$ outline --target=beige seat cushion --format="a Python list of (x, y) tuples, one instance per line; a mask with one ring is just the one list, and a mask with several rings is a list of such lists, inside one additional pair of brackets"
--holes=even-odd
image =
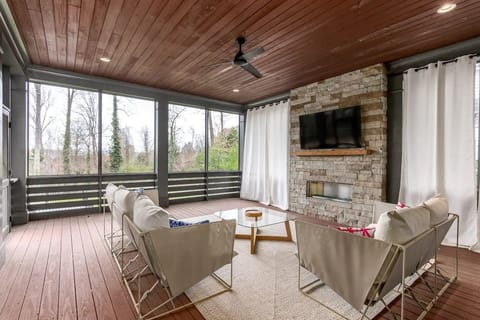
[(133, 215), (133, 221), (139, 229), (143, 232), (151, 231), (156, 229), (163, 228), (169, 228), (168, 213), (160, 207), (155, 205), (149, 197), (144, 195), (140, 195), (136, 200), (134, 204)]
[(133, 209), (135, 202), (139, 194), (133, 191), (130, 191), (122, 187), (120, 187), (115, 191), (114, 196), (115, 203), (119, 206), (123, 213), (130, 217), (131, 219), (133, 216)]
[(443, 195), (437, 195), (424, 202), (423, 205), (429, 209), (430, 213), (430, 226), (436, 225), (444, 221), (448, 218), (448, 213), (449, 209), (448, 205), (448, 201)]
[(418, 206), (417, 207), (394, 210), (381, 214), (378, 221), (374, 236), (375, 239), (397, 244), (404, 244), (428, 229), (430, 226), (430, 215), (429, 210), (424, 207)]

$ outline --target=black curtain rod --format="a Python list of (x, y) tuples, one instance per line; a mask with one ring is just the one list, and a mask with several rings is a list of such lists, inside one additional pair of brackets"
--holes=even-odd
[(271, 105), (272, 106), (277, 105), (283, 102), (288, 102), (290, 100), (289, 96), (288, 98), (284, 98), (280, 100), (274, 101), (276, 102), (267, 103), (263, 105), (258, 106), (250, 108), (248, 108), (252, 110), (257, 109), (261, 109)]
[[(456, 58), (454, 59), (444, 61), (440, 62), (443, 64), (441, 65), (445, 65), (449, 63), (457, 62), (459, 60)], [(416, 72), (421, 70), (428, 69), (429, 65), (426, 65), (426, 66), (415, 68), (414, 71)], [(468, 56), (470, 57), (468, 58), (472, 59), (476, 57), (480, 56), (480, 54), (472, 54)], [(434, 66), (437, 67), (438, 67), (438, 63), (435, 63)], [(408, 70), (403, 72), (404, 74), (408, 73)]]

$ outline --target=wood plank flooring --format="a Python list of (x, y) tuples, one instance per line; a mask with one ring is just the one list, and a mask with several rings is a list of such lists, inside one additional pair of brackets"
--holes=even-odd
[[(120, 274), (103, 241), (103, 215), (85, 215), (81, 216), (35, 221), (14, 228), (7, 238), (5, 245), (6, 260), (0, 271), (0, 320), (29, 319), (135, 319), (135, 312), (121, 278)], [(425, 319), (480, 319), (480, 255), (466, 250), (460, 250), (459, 279), (446, 292)], [(178, 218), (192, 217), (237, 207), (259, 206), (257, 203), (236, 199), (228, 199), (169, 206), (168, 210)], [(438, 262), (449, 272), (454, 258), (454, 249), (442, 246)], [(164, 319), (191, 320), (203, 319), (202, 315), (194, 308), (189, 308)], [(419, 310), (411, 301), (407, 308), (406, 316), (411, 320)], [(151, 298), (146, 304), (152, 304), (163, 298), (160, 293)], [(327, 223), (306, 217), (299, 217), (323, 224)], [(388, 315), (382, 314), (377, 319), (389, 319)], [(393, 309), (398, 309), (399, 304), (397, 300), (393, 305)], [(183, 302), (187, 300), (185, 295), (178, 299)], [(425, 290), (419, 288), (420, 295)]]

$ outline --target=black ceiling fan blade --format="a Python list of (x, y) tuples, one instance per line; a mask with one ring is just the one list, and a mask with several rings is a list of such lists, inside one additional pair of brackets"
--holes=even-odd
[(240, 66), (245, 70), (250, 73), (257, 78), (261, 78), (262, 76), (262, 74), (255, 68), (250, 64), (247, 63)]
[(258, 47), (242, 55), (244, 56), (242, 56), (246, 61), (250, 61), (252, 60), (258, 56), (264, 53), (266, 51), (262, 48), (264, 47)]

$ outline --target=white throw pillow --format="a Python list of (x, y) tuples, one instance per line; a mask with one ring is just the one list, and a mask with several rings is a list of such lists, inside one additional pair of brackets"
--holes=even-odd
[(144, 189), (142, 194), (147, 196), (152, 200), (154, 204), (158, 206), (159, 204), (159, 202), (158, 189), (146, 189), (145, 191)]
[(397, 244), (404, 244), (428, 229), (430, 226), (430, 215), (429, 210), (423, 207), (416, 207), (412, 208), (409, 208), (394, 210), (381, 214), (378, 221), (374, 236), (375, 239)]
[(115, 203), (119, 206), (123, 213), (127, 215), (130, 218), (134, 217), (133, 216), (133, 209), (135, 201), (138, 197), (138, 193), (126, 189), (121, 187), (120, 187), (115, 191), (114, 196)]
[(162, 228), (169, 228), (168, 213), (160, 207), (155, 205), (151, 199), (148, 196), (142, 195), (136, 199), (134, 206), (133, 212), (133, 220), (136, 225), (141, 231), (146, 232), (157, 229)]
[(429, 209), (430, 213), (430, 226), (436, 225), (442, 222), (448, 218), (448, 213), (449, 209), (448, 204), (448, 200), (444, 196), (440, 195), (436, 195), (422, 204)]
[(114, 200), (114, 194), (118, 188), (117, 186), (111, 183), (109, 183), (106, 188), (105, 194), (107, 202), (109, 206), (111, 211), (112, 211), (112, 203)]
[(388, 211), (395, 210), (396, 206), (395, 204), (378, 201), (374, 201), (373, 206), (373, 223), (377, 223), (378, 220), (381, 214)]

